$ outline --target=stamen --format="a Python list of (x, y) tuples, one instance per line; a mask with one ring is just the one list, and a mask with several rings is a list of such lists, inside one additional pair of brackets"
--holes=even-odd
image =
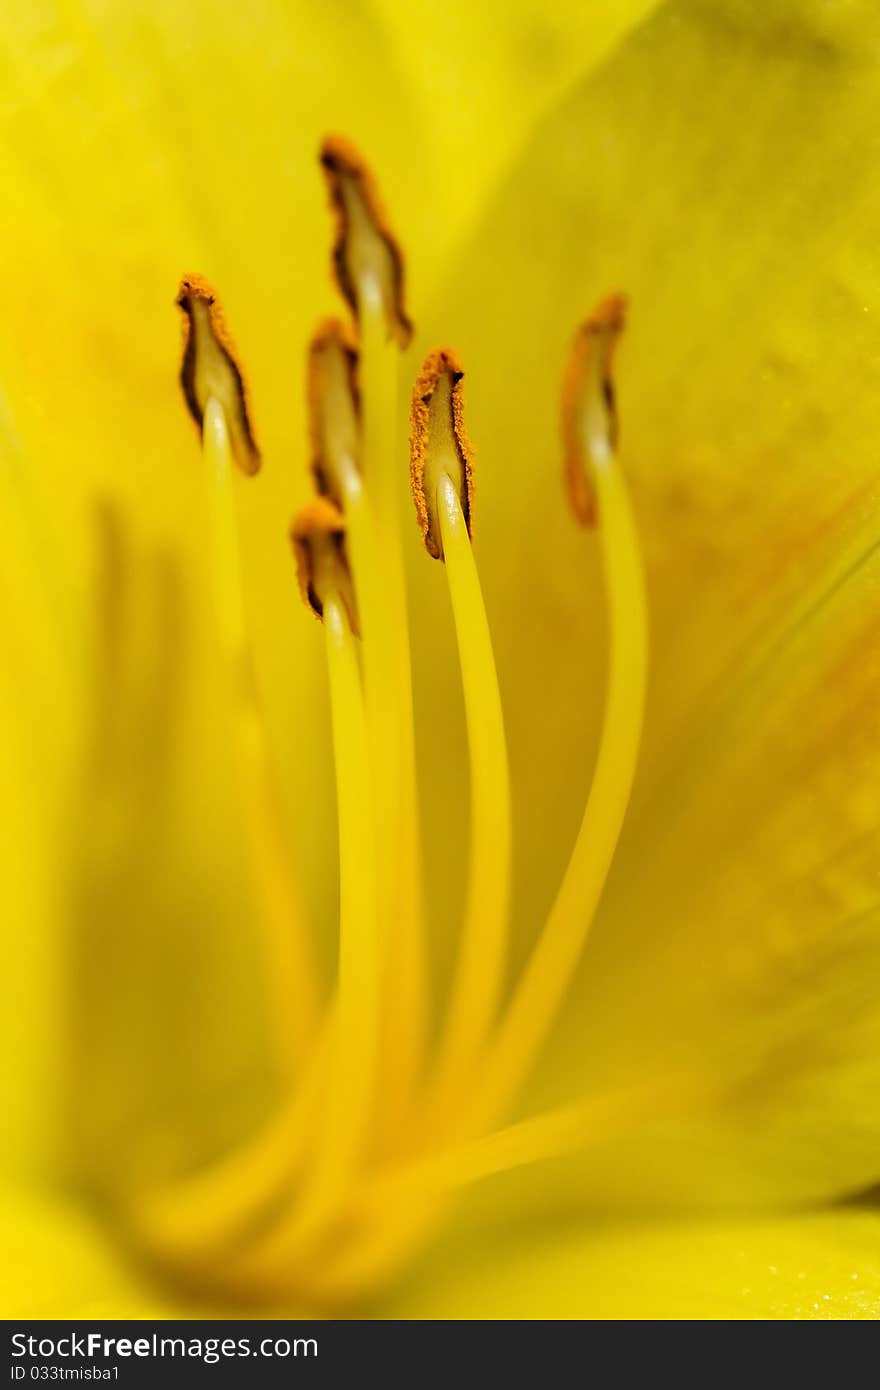
[(205, 403), (203, 445), (210, 490), (212, 571), (218, 633), (227, 663), (244, 825), (250, 840), (250, 862), (262, 900), (272, 959), (270, 977), (275, 996), (282, 1066), (287, 1075), (297, 1071), (310, 1051), (319, 1015), (319, 989), (299, 895), (291, 873), (263, 725), (258, 709), (243, 599), (239, 543), (233, 486), (232, 450), (225, 409), (213, 396)]
[(324, 616), (325, 594), (336, 594), (345, 605), (348, 622), (353, 632), (358, 635), (357, 608), (347, 556), (345, 520), (340, 510), (327, 498), (314, 498), (295, 518), (290, 534), (296, 561), (299, 586), (305, 604), (322, 621)]
[(278, 1231), (268, 1244), (294, 1250), (329, 1219), (369, 1141), (374, 1105), (380, 1024), (379, 993), (381, 973), (372, 786), (363, 695), (348, 600), (343, 598), (338, 583), (348, 575), (338, 548), (338, 524), (325, 514), (333, 505), (321, 499), (304, 510), (294, 529), (298, 566), (309, 563), (308, 589), (319, 601), (324, 626), (331, 703), (338, 814), (340, 910), (338, 989), (331, 1075), (312, 1170), (291, 1223)]
[(379, 1027), (378, 995), (380, 971), (371, 779), (362, 692), (355, 648), (351, 637), (347, 605), (338, 592), (330, 592), (324, 598), (326, 645), (330, 685), (336, 770), (340, 865), (340, 922), (337, 1057), (334, 1094), (329, 1098), (326, 1149), (318, 1177), (322, 1192), (329, 1199), (334, 1181), (342, 1185), (367, 1140), (368, 1119), (372, 1115)]
[(313, 475), (318, 493), (329, 498), (342, 510), (346, 510), (346, 498), (360, 491), (360, 403), (357, 379), (358, 352), (347, 329), (338, 319), (327, 319), (320, 325), (310, 344), (308, 366), (308, 398)]
[(385, 1035), (383, 1044), (382, 1127), (388, 1135), (400, 1128), (421, 1060), (426, 1015), (422, 893), (411, 669), (405, 580), (399, 528), (400, 478), (396, 436), (398, 349), (407, 345), (413, 329), (403, 307), (403, 264), (400, 250), (381, 213), (375, 184), (358, 152), (344, 139), (331, 137), (324, 141), (321, 157), (337, 218), (334, 263), (339, 286), (358, 320), (360, 347), (361, 487), (347, 489), (343, 504), (350, 531), (355, 578), (365, 628), (372, 634), (364, 644), (365, 670), (377, 801), (380, 891), (386, 948), (385, 996), (394, 1000), (394, 1008), (383, 1008)]
[(464, 425), (462, 388), (463, 370), (457, 354), (449, 349), (437, 348), (426, 358), (414, 388), (412, 403), (410, 434), (410, 468), (412, 492), (419, 524), (428, 553), (434, 558), (444, 559), (442, 535), (438, 512), (438, 490), (441, 478), (447, 477), (453, 485), (469, 537), (472, 533), (473, 477), (472, 450)]
[[(642, 725), (647, 653), (646, 613), (639, 547), (622, 472), (614, 455), (607, 408), (605, 433), (594, 426), (603, 417), (602, 402), (608, 399), (602, 372), (585, 371), (580, 378), (593, 399), (578, 400), (583, 455), (591, 469), (597, 496), (604, 576), (609, 610), (610, 646), (606, 709), (595, 773), (574, 849), (551, 912), (494, 1037), (490, 1040), (483, 1067), (475, 1072), (469, 1092), (462, 1092), (458, 1110), (449, 1115), (448, 1134), (471, 1142), (494, 1126), (524, 1080), (553, 1021), (584, 945), (618, 840), (630, 794)], [(363, 1287), (397, 1265), (425, 1236), (448, 1201), (447, 1190), (429, 1186), (420, 1197), (400, 1201), (393, 1213), (371, 1226), (361, 1245), (339, 1264), (335, 1277), (344, 1286)], [(526, 1131), (525, 1153), (542, 1133), (540, 1128)]]
[[(408, 846), (400, 803), (403, 762), (399, 708), (402, 700), (397, 668), (400, 637), (395, 625), (398, 604), (388, 572), (387, 549), (379, 537), (374, 503), (375, 485), (367, 486), (361, 476), (360, 402), (357, 389), (356, 358), (341, 327), (332, 322), (322, 325), (313, 341), (309, 362), (309, 399), (315, 476), (330, 496), (336, 496), (344, 519), (347, 552), (351, 558), (360, 629), (365, 635), (362, 654), (366, 692), (367, 719), (377, 822), (381, 914), (390, 985), (396, 975), (402, 982), (396, 990), (395, 1027), (406, 1027), (406, 1035), (396, 1045), (398, 1055), (413, 1044), (416, 1021), (405, 1013), (418, 1008), (413, 959), (401, 961), (397, 938), (407, 945), (413, 929), (405, 920)], [(391, 346), (381, 343), (379, 350), (385, 355)]]
[(223, 403), (211, 395), (203, 404), (203, 440), (210, 490), (214, 591), (219, 633), (229, 669), (235, 743), (242, 794), (243, 821), (250, 838), (251, 859), (263, 903), (282, 1077), (286, 1088), (298, 1072), (301, 1085), (266, 1128), (202, 1174), (146, 1196), (130, 1217), (138, 1234), (157, 1259), (184, 1270), (216, 1256), (226, 1243), (234, 1240), (291, 1179), (302, 1158), (311, 1115), (326, 1072), (327, 1043), (318, 1030), (319, 994), (302, 909), (289, 869), (262, 724), (257, 710), (241, 586), (240, 560), (233, 488), (232, 444)]
[(509, 1169), (531, 1165), (579, 1151), (649, 1123), (655, 1116), (688, 1113), (714, 1099), (718, 1092), (718, 1082), (695, 1066), (691, 1071), (659, 1076), (641, 1084), (601, 1094), (527, 1118), (483, 1136), (465, 1141), (380, 1173), (363, 1194), (364, 1203), (379, 1215), (381, 1208), (415, 1196), (419, 1190), (448, 1192)]
[[(643, 718), (647, 655), (646, 607), (639, 545), (623, 474), (614, 452), (615, 430), (608, 365), (614, 338), (621, 329), (621, 300), (606, 300), (578, 333), (573, 350), (578, 366), (567, 373), (565, 412), (576, 411), (580, 430), (580, 455), (589, 469), (598, 504), (603, 570), (609, 612), (610, 650), (605, 715), (595, 772), (577, 839), (557, 897), (492, 1046), (476, 1110), (484, 1124), (505, 1109), (527, 1072), (552, 1023), (585, 943), (610, 867), (625, 816), (636, 766)], [(585, 340), (597, 354), (595, 363), (582, 353)], [(581, 381), (582, 396), (572, 395), (574, 379)], [(578, 501), (572, 498), (577, 518), (583, 520)]]
[(502, 709), (490, 633), (471, 543), (469, 522), (473, 489), (472, 452), (464, 431), (461, 363), (453, 352), (438, 349), (429, 356), (414, 387), (411, 432), (411, 474), (416, 505), (429, 553), (445, 560), (460, 659), (468, 736), (471, 782), (469, 879), (459, 961), (451, 995), (445, 1035), (441, 1046), (431, 1110), (435, 1119), (447, 1112), (493, 1021), (503, 981), (510, 888), (511, 827), (509, 779)]
[(626, 302), (622, 295), (613, 295), (602, 301), (576, 332), (570, 353), (562, 386), (561, 428), (567, 489), (575, 516), (582, 525), (591, 526), (596, 523), (596, 491), (592, 472), (611, 458), (617, 449), (618, 429), (614, 389), (611, 371), (617, 340), (624, 327)]
[(351, 142), (340, 136), (328, 136), (321, 147), (321, 162), (326, 174), (332, 205), (338, 222), (333, 251), (333, 263), (338, 286), (356, 319), (360, 319), (368, 301), (383, 308), (388, 336), (395, 338), (401, 348), (407, 347), (412, 335), (412, 325), (404, 310), (404, 273), (402, 253), (385, 217), (374, 178), (359, 152)]
[(241, 667), (248, 662), (248, 643), (244, 607), (239, 544), (231, 462), (231, 443), (225, 411), (219, 401), (212, 397), (206, 404), (202, 429), (203, 455), (209, 480), (208, 497), (212, 559), (211, 571), (215, 618), (219, 643), (230, 666), (238, 668), (236, 680), (248, 680), (250, 671), (242, 672)]
[[(365, 1184), (354, 1204), (356, 1217), (364, 1226), (362, 1241), (319, 1278), (323, 1295), (349, 1298), (388, 1276), (425, 1240), (427, 1233), (438, 1225), (459, 1189), (497, 1174), (575, 1153), (637, 1131), (663, 1114), (689, 1115), (718, 1097), (718, 1080), (697, 1068), (658, 1076), (640, 1085), (606, 1093), (544, 1113), (383, 1170)], [(401, 1215), (389, 1222), (388, 1212)]]
[(180, 380), (187, 406), (199, 429), (203, 430), (204, 416), (208, 401), (213, 397), (221, 404), (225, 413), (231, 446), (237, 465), (245, 474), (252, 475), (259, 471), (261, 459), (249, 419), (246, 386), (214, 287), (200, 275), (189, 275), (181, 281), (176, 301), (184, 316), (184, 351)]

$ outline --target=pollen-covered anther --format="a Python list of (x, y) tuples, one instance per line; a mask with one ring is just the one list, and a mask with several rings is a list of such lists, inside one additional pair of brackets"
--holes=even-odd
[(413, 390), (410, 431), (410, 466), (412, 491), (418, 521), (426, 548), (432, 557), (443, 560), (443, 546), (437, 508), (437, 490), (442, 478), (447, 476), (455, 488), (469, 535), (472, 530), (473, 488), (473, 450), (465, 431), (462, 382), (464, 374), (459, 356), (451, 349), (439, 348), (432, 351), (425, 360)]
[(324, 605), (331, 593), (338, 595), (345, 607), (352, 632), (359, 634), (354, 588), (347, 556), (345, 521), (340, 509), (328, 497), (316, 497), (298, 512), (291, 528), (291, 539), (296, 563), (298, 583), (304, 602), (319, 619), (323, 620)]
[(308, 359), (308, 400), (312, 471), (317, 491), (344, 509), (346, 494), (360, 485), (360, 401), (357, 376), (358, 354), (350, 332), (338, 319), (328, 319), (320, 324), (310, 344)]
[(564, 374), (561, 401), (561, 426), (566, 484), (574, 514), (582, 525), (593, 526), (597, 519), (596, 496), (592, 473), (594, 469), (608, 466), (616, 451), (618, 431), (612, 370), (614, 352), (617, 340), (625, 325), (626, 299), (616, 293), (602, 301), (576, 332)]
[(259, 471), (261, 459), (249, 417), (246, 386), (215, 290), (201, 275), (188, 275), (181, 280), (176, 302), (183, 312), (184, 349), (180, 380), (187, 406), (201, 432), (208, 400), (213, 397), (220, 403), (225, 414), (232, 452), (237, 465), (245, 474), (252, 475)]
[(408, 346), (414, 329), (404, 307), (404, 263), (401, 249), (388, 224), (374, 177), (357, 149), (343, 136), (328, 136), (322, 144), (320, 158), (327, 180), (336, 226), (332, 257), (336, 281), (355, 318), (359, 321), (368, 300), (384, 315), (389, 337), (396, 339), (401, 348)]

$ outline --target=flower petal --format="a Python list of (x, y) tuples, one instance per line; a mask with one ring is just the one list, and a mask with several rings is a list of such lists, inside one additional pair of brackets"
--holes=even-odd
[[(565, 1029), (538, 1093), (616, 1082), (697, 1056), (722, 1080), (727, 1096), (700, 1133), (698, 1165), (692, 1130), (658, 1185), (681, 1194), (777, 1198), (850, 1190), (877, 1177), (880, 1061), (878, 807), (877, 527), (874, 444), (880, 430), (879, 283), (872, 241), (880, 212), (871, 145), (880, 75), (874, 54), (880, 19), (868, 3), (833, 8), (804, 0), (779, 13), (743, 0), (710, 6), (685, 0), (666, 6), (547, 120), (453, 272), (436, 314), (469, 363), (472, 433), (481, 448), (476, 532), (507, 707), (518, 819), (520, 939), (533, 934), (562, 868), (584, 798), (602, 693), (602, 628), (592, 544), (569, 523), (559, 483), (555, 396), (573, 321), (609, 288), (631, 294), (631, 328), (620, 356), (619, 389), (623, 459), (633, 480), (648, 565), (654, 663), (645, 753), (624, 841)], [(651, 1192), (656, 1162), (643, 1159), (628, 1170), (636, 1189)], [(431, 786), (443, 787), (443, 770), (431, 766)]]
[(717, 1218), (700, 1222), (574, 1225), (535, 1229), (516, 1224), (492, 1235), (476, 1232), (449, 1242), (382, 1312), (397, 1319), (606, 1320), (875, 1320), (880, 1312), (880, 1261), (877, 1256), (880, 1219), (875, 1211), (841, 1211), (733, 1221)]
[(82, 1210), (56, 1196), (12, 1186), (3, 1192), (0, 1202), (7, 1254), (2, 1289), (4, 1316), (10, 1319), (160, 1319), (176, 1316), (172, 1308), (124, 1267), (119, 1255)]
[[(880, 1219), (875, 1209), (845, 1209), (780, 1217), (584, 1224), (506, 1223), (505, 1228), (473, 1218), (422, 1261), (400, 1289), (369, 1309), (371, 1317), (396, 1319), (779, 1320), (874, 1320), (880, 1313), (880, 1264), (877, 1254)], [(3, 1306), (8, 1318), (157, 1319), (213, 1316), (213, 1308), (170, 1301), (125, 1265), (84, 1212), (47, 1194), (9, 1188), (0, 1203), (13, 1281), (3, 1288)]]
[(513, 0), (507, 4), (454, 2), (444, 7), (442, 21), (430, 0), (380, 0), (378, 5), (406, 86), (425, 128), (425, 142), (419, 172), (424, 187), (432, 190), (426, 202), (431, 228), (419, 240), (418, 255), (431, 273), (472, 224), (538, 120), (570, 86), (593, 69), (659, 4), (659, 0), (593, 0), (588, 7), (571, 0), (541, 8), (529, 0)]

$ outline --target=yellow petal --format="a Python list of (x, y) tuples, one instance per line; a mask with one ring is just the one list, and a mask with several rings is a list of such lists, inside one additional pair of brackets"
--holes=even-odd
[(2, 1302), (5, 1318), (159, 1319), (175, 1316), (173, 1307), (124, 1268), (120, 1255), (102, 1235), (96, 1222), (72, 1204), (38, 1191), (16, 1187), (3, 1192), (0, 1203), (6, 1251), (2, 1289)]
[[(410, 1274), (405, 1284), (369, 1309), (373, 1318), (446, 1320), (451, 1319), (874, 1320), (880, 1313), (880, 1262), (877, 1255), (880, 1220), (875, 1210), (845, 1209), (758, 1218), (644, 1221), (619, 1224), (569, 1219), (565, 1224), (521, 1220), (504, 1227), (474, 1216)], [(33, 1190), (15, 1189), (3, 1196), (2, 1213), (12, 1279), (2, 1289), (4, 1313), (11, 1318), (106, 1318), (151, 1319), (212, 1316), (212, 1308), (170, 1299), (125, 1267), (92, 1218), (70, 1204)]]
[[(570, 525), (560, 487), (555, 396), (572, 325), (603, 291), (625, 289), (633, 307), (618, 377), (622, 456), (633, 483), (648, 562), (653, 662), (645, 756), (613, 882), (585, 961), (584, 979), (539, 1094), (557, 1094), (709, 1054), (725, 1095), (698, 1137), (683, 1141), (656, 1184), (669, 1192), (767, 1198), (850, 1190), (878, 1176), (880, 1008), (877, 997), (878, 696), (875, 441), (880, 433), (880, 288), (871, 238), (880, 207), (870, 148), (880, 77), (872, 46), (880, 21), (869, 3), (830, 8), (804, 0), (778, 15), (740, 0), (710, 6), (683, 0), (660, 11), (545, 121), (469, 247), (457, 258), (424, 332), (436, 336), (439, 321), (470, 363), (472, 433), (481, 446), (477, 541), (506, 699), (518, 822), (520, 939), (532, 934), (566, 857), (589, 776), (602, 683), (601, 605), (592, 543)], [(631, 1190), (653, 1189), (655, 1156), (628, 1168)], [(432, 789), (448, 786), (437, 756), (429, 766)]]
[(587, 7), (571, 0), (548, 7), (536, 6), (532, 0), (513, 0), (509, 3), (451, 3), (444, 8), (442, 22), (429, 0), (380, 0), (377, 7), (384, 19), (402, 80), (418, 112), (426, 134), (418, 174), (421, 185), (432, 190), (426, 202), (431, 222), (419, 239), (418, 254), (433, 274), (442, 257), (466, 232), (545, 110), (572, 84), (601, 63), (620, 41), (656, 7), (659, 0), (593, 0)]
[(880, 1219), (875, 1211), (842, 1210), (782, 1218), (617, 1224), (599, 1223), (591, 1228), (577, 1222), (540, 1228), (517, 1225), (489, 1234), (471, 1231), (468, 1238), (453, 1239), (380, 1314), (398, 1319), (775, 1320), (875, 1320), (880, 1312), (880, 1261), (877, 1254)]

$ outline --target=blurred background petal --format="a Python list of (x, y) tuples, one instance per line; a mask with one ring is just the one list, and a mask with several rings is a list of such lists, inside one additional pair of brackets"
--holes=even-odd
[[(574, 323), (610, 288), (629, 292), (633, 310), (618, 369), (623, 450), (647, 555), (653, 663), (645, 752), (623, 842), (570, 1009), (533, 1100), (674, 1067), (708, 1049), (728, 1087), (729, 1129), (714, 1110), (696, 1141), (690, 1129), (665, 1157), (608, 1163), (607, 1182), (632, 1191), (742, 1200), (848, 1191), (877, 1178), (878, 1093), (878, 736), (876, 440), (880, 431), (876, 146), (878, 16), (872, 5), (799, 2), (781, 12), (744, 0), (667, 3), (544, 119), (474, 237), (461, 246), (423, 330), (455, 341), (469, 369), (471, 432), (478, 445), (477, 543), (507, 705), (517, 821), (516, 897), (521, 951), (550, 899), (573, 838), (590, 771), (603, 688), (603, 632), (594, 540), (572, 528), (559, 481), (556, 402), (562, 364)], [(439, 737), (436, 721), (424, 743), (428, 783), (454, 827), (453, 720)], [(418, 658), (451, 709), (455, 696), (448, 635), (436, 623)], [(430, 847), (448, 863), (456, 851), (449, 838)], [(416, 588), (425, 593), (436, 578), (414, 566)]]
[(875, 1211), (841, 1211), (784, 1218), (731, 1220), (719, 1217), (697, 1221), (630, 1225), (600, 1224), (591, 1230), (571, 1226), (521, 1225), (468, 1245), (464, 1236), (450, 1237), (444, 1248), (387, 1308), (388, 1317), (457, 1319), (766, 1320), (874, 1320), (880, 1308), (880, 1264), (876, 1255), (880, 1221)]

